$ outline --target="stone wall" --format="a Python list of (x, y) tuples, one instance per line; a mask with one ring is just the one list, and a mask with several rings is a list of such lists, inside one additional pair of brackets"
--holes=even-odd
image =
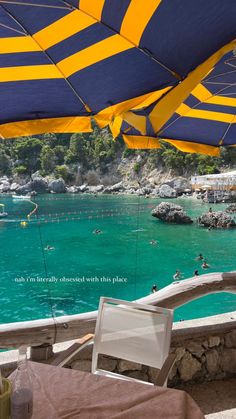
[(177, 354), (176, 362), (170, 375), (170, 385), (176, 385), (182, 382), (191, 381), (203, 381), (221, 379), (236, 374), (236, 328), (230, 332), (214, 335), (200, 337), (196, 339), (189, 339), (181, 342), (180, 346), (172, 346), (171, 351)]
[[(222, 315), (209, 317), (204, 319), (194, 320), (178, 323), (174, 325), (170, 352), (177, 355), (175, 364), (170, 374), (168, 386), (176, 386), (180, 385), (184, 382), (199, 381), (207, 381), (229, 377), (236, 374), (236, 313), (229, 313)], [(144, 381), (148, 381), (155, 384), (158, 376), (158, 370), (154, 368), (122, 360), (115, 359), (107, 356), (100, 356), (99, 363), (99, 368), (127, 375)], [(91, 363), (92, 345), (79, 353), (77, 357), (72, 360), (68, 366), (74, 369), (86, 371), (91, 371)]]
[[(236, 312), (204, 318), (174, 323), (173, 328), (170, 352), (177, 355), (175, 364), (170, 374), (169, 379), (168, 386), (180, 387), (184, 382), (208, 381), (230, 377), (236, 374)], [(145, 381), (156, 383), (159, 371), (157, 369), (134, 363), (105, 356), (101, 356), (99, 360), (99, 368), (127, 375)], [(74, 357), (66, 367), (91, 372), (92, 344)], [(14, 350), (13, 351), (3, 352), (0, 355), (0, 365), (3, 375), (6, 376), (16, 367), (16, 363), (18, 356), (18, 351)], [(54, 352), (58, 354), (69, 347), (73, 341), (69, 342), (59, 343), (54, 345)], [(40, 362), (44, 362), (40, 357)]]

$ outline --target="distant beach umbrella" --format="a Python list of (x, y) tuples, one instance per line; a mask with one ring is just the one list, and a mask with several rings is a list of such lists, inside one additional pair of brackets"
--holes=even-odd
[[(141, 0), (0, 0), (0, 135), (6, 138), (50, 132), (88, 132), (92, 130), (91, 120), (95, 120), (101, 128), (109, 125), (114, 137), (122, 133), (128, 146), (136, 148), (159, 148), (159, 138), (169, 141), (184, 151), (196, 151), (216, 154), (218, 145), (232, 145), (236, 139), (235, 130), (235, 60), (231, 52), (235, 48), (236, 28), (236, 0), (218, 0), (149, 0), (145, 2)], [(224, 55), (224, 60), (217, 65)], [(225, 77), (222, 81), (222, 72)]]

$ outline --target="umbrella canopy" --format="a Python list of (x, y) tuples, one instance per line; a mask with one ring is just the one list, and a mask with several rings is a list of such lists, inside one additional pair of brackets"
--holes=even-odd
[(157, 137), (172, 144), (179, 149), (183, 151), (198, 152), (213, 155), (218, 155), (220, 146), (231, 146), (236, 144), (236, 58), (232, 52), (226, 54), (202, 82), (195, 87), (184, 103), (181, 104), (166, 124), (157, 132), (153, 131), (152, 120), (156, 104), (150, 106), (137, 112), (135, 116), (137, 120), (145, 121), (143, 128), (137, 124), (132, 124), (132, 117), (129, 118), (129, 123), (123, 121), (121, 125), (121, 130), (127, 143), (131, 145), (135, 146), (135, 142), (146, 148), (152, 147), (152, 143), (158, 147), (158, 141)]
[[(152, 107), (152, 114), (149, 118), (152, 133), (158, 133), (190, 93), (225, 54), (234, 48), (236, 35), (236, 0), (223, 1), (219, 0), (149, 0), (145, 2), (141, 0), (0, 0), (0, 134), (6, 138), (50, 132), (85, 132), (91, 130), (91, 117), (102, 127), (110, 124), (114, 135), (119, 132), (123, 121), (137, 129), (142, 135), (146, 135), (147, 116), (135, 114), (140, 110)], [(155, 137), (153, 144), (158, 147), (158, 142)]]

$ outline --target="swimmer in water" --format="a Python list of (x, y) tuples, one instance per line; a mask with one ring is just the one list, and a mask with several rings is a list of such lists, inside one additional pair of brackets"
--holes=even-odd
[(153, 285), (151, 291), (153, 293), (157, 292), (158, 290), (157, 286), (155, 285)]
[(149, 244), (150, 243), (152, 245), (156, 246), (157, 245), (157, 241), (155, 240), (150, 240)]
[(196, 260), (203, 260), (204, 259), (202, 254), (200, 253), (198, 257), (197, 256)]
[(199, 274), (198, 270), (194, 270), (194, 276), (199, 276)]
[(206, 261), (203, 261), (203, 264), (200, 266), (204, 269), (207, 269), (211, 266), (209, 265), (208, 265)]
[(47, 245), (44, 250), (48, 251), (56, 249), (52, 246)]
[(99, 229), (95, 229), (93, 232), (93, 234), (97, 234), (97, 235), (102, 233), (103, 232)]
[(178, 270), (175, 271), (177, 272), (173, 275), (173, 279), (176, 280), (176, 279), (180, 279), (181, 277), (182, 276), (180, 271)]

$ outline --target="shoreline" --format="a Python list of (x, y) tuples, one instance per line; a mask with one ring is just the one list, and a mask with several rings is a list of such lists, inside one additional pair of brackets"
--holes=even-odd
[(6, 194), (6, 196), (10, 195), (31, 196), (39, 195), (47, 193), (56, 194), (62, 194), (66, 193), (77, 194), (88, 194), (96, 196), (103, 195), (130, 195), (148, 198), (174, 199), (175, 198), (198, 198), (209, 203), (222, 203), (220, 202), (233, 203), (236, 201), (236, 195), (233, 193), (215, 197), (208, 194), (208, 190), (200, 189), (196, 189), (189, 178), (181, 176), (175, 177), (167, 176), (167, 178), (160, 176), (155, 179), (144, 178), (140, 179), (138, 177), (128, 180), (124, 178), (115, 183), (102, 183), (102, 179), (96, 183), (92, 184), (88, 182), (79, 185), (68, 183), (62, 178), (57, 178), (48, 176), (44, 177), (37, 172), (32, 175), (25, 177), (10, 177), (4, 176), (0, 177), (0, 197)]
[(184, 194), (193, 192), (189, 179), (182, 177), (168, 177), (168, 179), (160, 177), (154, 181), (146, 179), (140, 179), (136, 177), (130, 180), (120, 178), (116, 183), (112, 182), (108, 183), (103, 183), (101, 178), (100, 182), (94, 183), (85, 182), (82, 184), (73, 184), (66, 182), (63, 178), (45, 177), (41, 176), (38, 172), (29, 177), (18, 177), (12, 178), (5, 176), (0, 177), (0, 197), (2, 193), (22, 195), (31, 194), (53, 193), (51, 194), (64, 193), (88, 193), (96, 195), (99, 194), (123, 194), (143, 196), (151, 196), (163, 198), (174, 198)]

